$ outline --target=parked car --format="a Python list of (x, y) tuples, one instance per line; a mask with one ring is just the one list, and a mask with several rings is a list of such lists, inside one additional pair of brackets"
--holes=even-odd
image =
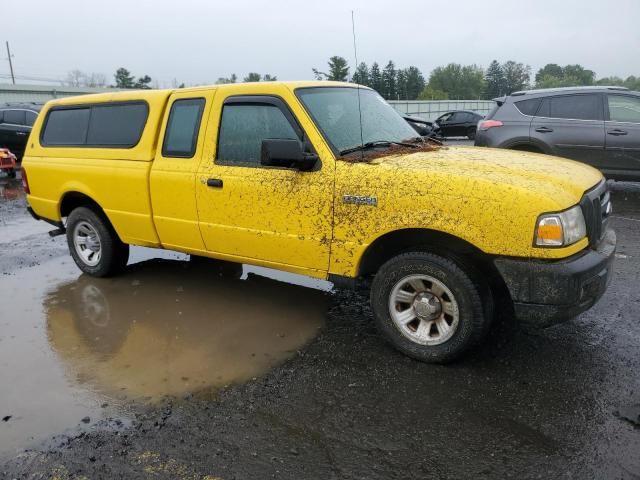
[(170, 90), (138, 90), (58, 99), (48, 103), (36, 121), (23, 163), (22, 178), (31, 214), (58, 227), (52, 234), (66, 234), (71, 256), (85, 274), (100, 277), (114, 275), (127, 266), (130, 245), (163, 248), (240, 263), (249, 263), (328, 280), (343, 288), (368, 286), (376, 325), (384, 337), (401, 352), (426, 362), (451, 362), (484, 338), (499, 305), (522, 321), (540, 327), (564, 320), (590, 308), (604, 293), (613, 269), (615, 234), (608, 226), (610, 208), (608, 188), (600, 172), (586, 165), (527, 153), (462, 147), (440, 148), (428, 142), (405, 142), (416, 133), (374, 90), (346, 83), (318, 81), (233, 84)]
[(625, 87), (584, 87), (562, 88), (516, 92), (508, 96), (495, 99), (496, 106), (479, 125), (474, 145), (522, 150), (559, 156), (587, 163), (599, 169), (609, 178), (625, 180), (640, 180), (640, 92), (629, 91)]
[(470, 139), (474, 139), (476, 135), (477, 124), (484, 116), (472, 111), (460, 111), (453, 111), (445, 113), (436, 119), (435, 124), (439, 127), (441, 137), (448, 137), (465, 136)]
[(0, 171), (4, 172), (11, 178), (16, 178), (16, 156), (12, 152), (5, 148), (0, 148)]
[(408, 124), (421, 136), (431, 136), (434, 132), (434, 128), (437, 129), (433, 123), (421, 117), (407, 114), (403, 115), (403, 117)]
[(22, 159), (30, 132), (37, 116), (42, 107), (42, 104), (28, 103), (16, 103), (14, 104), (5, 104), (0, 107), (0, 147), (8, 148), (15, 154), (18, 160)]

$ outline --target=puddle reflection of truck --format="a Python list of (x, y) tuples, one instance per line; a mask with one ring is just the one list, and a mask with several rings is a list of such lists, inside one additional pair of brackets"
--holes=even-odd
[(422, 143), (408, 124), (372, 90), (342, 83), (322, 82), (285, 83), (277, 82), (156, 91), (133, 91), (60, 99), (47, 103), (37, 120), (25, 156), (23, 178), (32, 215), (57, 225), (59, 233), (66, 232), (71, 254), (81, 270), (93, 276), (114, 275), (127, 264), (130, 244), (171, 249), (202, 256), (269, 267), (333, 281), (338, 286), (370, 285), (372, 307), (378, 328), (396, 348), (419, 360), (443, 362), (453, 360), (484, 337), (501, 299), (508, 299), (509, 307), (521, 321), (544, 326), (569, 318), (591, 307), (602, 296), (611, 274), (615, 235), (607, 226), (610, 209), (609, 194), (601, 173), (590, 167), (558, 158), (524, 152), (438, 147)]

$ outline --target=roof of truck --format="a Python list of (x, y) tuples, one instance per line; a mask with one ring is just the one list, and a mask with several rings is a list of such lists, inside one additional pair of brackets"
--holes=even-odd
[[(261, 93), (267, 93), (268, 87), (279, 86), (285, 86), (292, 90), (300, 88), (317, 87), (346, 87), (357, 88), (356, 84), (346, 82), (320, 81), (291, 81), (257, 82), (222, 84), (207, 85), (177, 89), (168, 89), (120, 90), (112, 92), (101, 93), (59, 98), (48, 102), (48, 106), (63, 105), (73, 105), (89, 103), (96, 103), (120, 101), (142, 100), (146, 100), (150, 102), (159, 101), (164, 102), (168, 96), (175, 92), (194, 92), (206, 90), (217, 89), (221, 90), (228, 89), (232, 89), (242, 93), (243, 91)], [(368, 87), (360, 86), (360, 88), (369, 89)], [(265, 90), (265, 92), (260, 92), (260, 90)]]

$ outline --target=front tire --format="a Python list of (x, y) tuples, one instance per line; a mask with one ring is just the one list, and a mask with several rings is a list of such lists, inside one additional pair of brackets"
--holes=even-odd
[(106, 217), (100, 212), (88, 207), (78, 207), (72, 211), (68, 217), (66, 227), (69, 250), (76, 264), (83, 272), (95, 277), (106, 277), (121, 272), (127, 264), (129, 255), (129, 246), (121, 241)]
[(425, 252), (411, 252), (394, 257), (383, 265), (374, 278), (371, 289), (371, 303), (378, 330), (396, 349), (413, 358), (427, 363), (445, 363), (455, 360), (481, 339), (486, 331), (488, 309), (483, 308), (482, 295), (483, 288), (472, 280), (473, 276), (448, 258)]

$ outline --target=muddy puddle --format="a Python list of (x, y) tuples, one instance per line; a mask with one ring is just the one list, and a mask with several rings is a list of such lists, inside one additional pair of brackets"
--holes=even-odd
[[(126, 420), (132, 402), (153, 402), (168, 394), (177, 396), (202, 391), (213, 394), (219, 388), (259, 376), (292, 355), (318, 334), (324, 322), (328, 301), (329, 284), (259, 268), (228, 265), (222, 267), (214, 262), (189, 262), (187, 256), (143, 249), (133, 249), (133, 262), (124, 275), (109, 279), (96, 279), (80, 274), (68, 256), (43, 263), (38, 269), (26, 269), (0, 277), (0, 447), (0, 458), (68, 429), (89, 428), (102, 418), (115, 417)], [(148, 258), (159, 254), (165, 258)], [(289, 283), (300, 282), (306, 286)]]

